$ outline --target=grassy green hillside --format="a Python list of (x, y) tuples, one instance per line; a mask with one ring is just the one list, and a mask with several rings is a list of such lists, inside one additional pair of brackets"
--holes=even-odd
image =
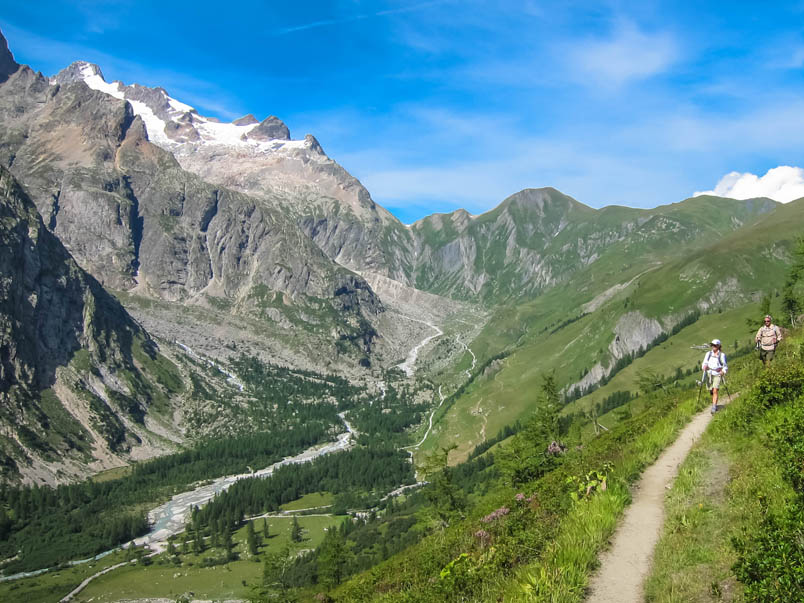
[(634, 262), (646, 262), (658, 253), (664, 256), (688, 253), (690, 245), (698, 246), (752, 223), (778, 205), (769, 199), (738, 200), (713, 197), (698, 197), (649, 210), (613, 206), (595, 210), (551, 188), (523, 190), (508, 198), (490, 212), (474, 217), (461, 210), (448, 214), (436, 214), (414, 224), (411, 229), (420, 240), (419, 260), (413, 280), (418, 288), (445, 295), (483, 301), (492, 304), (542, 292), (569, 279), (576, 272), (606, 256), (618, 271)]
[[(689, 348), (717, 336), (729, 345), (750, 343), (750, 332), (745, 320), (759, 321), (757, 300), (764, 295), (779, 291), (790, 262), (790, 253), (804, 223), (804, 199), (782, 206), (767, 214), (748, 214), (746, 226), (707, 243), (706, 237), (690, 245), (671, 245), (663, 249), (638, 244), (638, 236), (615, 246), (567, 281), (533, 300), (500, 308), (480, 335), (470, 345), (483, 369), (448, 408), (422, 448), (425, 453), (458, 441), (459, 450), (454, 459), (464, 458), (475, 445), (531, 412), (542, 374), (553, 370), (560, 386), (569, 388), (597, 366), (597, 379), (587, 378), (586, 386), (609, 372), (616, 362), (612, 347), (619, 336), (632, 351), (649, 344), (660, 333), (671, 335), (672, 327), (692, 312), (701, 312), (700, 319), (653, 350), (576, 407), (589, 408), (615, 390), (634, 390), (638, 373), (648, 368), (669, 376), (680, 366), (685, 370), (697, 363), (697, 353)], [(728, 212), (712, 212), (712, 207), (731, 200), (694, 198), (664, 209), (666, 214), (701, 224), (712, 234), (722, 234)], [(780, 309), (778, 297), (772, 297), (775, 309)], [(502, 354), (506, 356), (487, 365), (490, 359)], [(615, 214), (621, 208), (606, 208)]]
[(804, 360), (800, 334), (783, 346), (770, 371), (761, 370), (756, 363), (740, 396), (721, 412), (684, 462), (666, 501), (666, 522), (655, 555), (654, 566), (646, 586), (646, 600), (656, 602), (729, 600), (764, 601), (800, 601), (804, 595), (804, 548), (800, 537), (802, 529), (802, 451), (804, 443)]

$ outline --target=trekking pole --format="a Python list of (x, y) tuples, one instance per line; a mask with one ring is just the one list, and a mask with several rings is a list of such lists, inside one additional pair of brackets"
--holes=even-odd
[(700, 397), (705, 377), (706, 373), (705, 369), (702, 374), (701, 380), (699, 382), (699, 388), (698, 395), (696, 403), (696, 406), (700, 401)]
[(722, 378), (725, 389), (730, 402), (732, 397), (729, 390), (725, 376), (724, 374), (722, 377)]

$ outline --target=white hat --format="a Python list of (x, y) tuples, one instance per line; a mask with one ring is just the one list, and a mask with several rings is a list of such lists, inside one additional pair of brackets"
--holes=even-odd
[(718, 346), (716, 347), (721, 347), (721, 341), (718, 339), (714, 339), (711, 341), (711, 345)]

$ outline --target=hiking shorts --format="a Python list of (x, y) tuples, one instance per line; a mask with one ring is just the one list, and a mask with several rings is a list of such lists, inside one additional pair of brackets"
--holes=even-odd
[(776, 350), (772, 349), (768, 350), (760, 349), (759, 356), (760, 360), (764, 362), (770, 362), (773, 358)]
[(710, 382), (709, 389), (711, 390), (720, 388), (721, 381), (723, 376), (719, 374), (710, 374)]

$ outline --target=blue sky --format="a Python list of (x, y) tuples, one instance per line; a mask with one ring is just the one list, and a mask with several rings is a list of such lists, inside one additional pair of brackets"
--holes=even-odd
[[(288, 124), (295, 139), (312, 132), (330, 155), (364, 183), (375, 199), (407, 223), (431, 212), (463, 207), (474, 213), (484, 212), (523, 187), (553, 186), (593, 207), (613, 204), (646, 207), (678, 201), (698, 191), (711, 190), (729, 172), (764, 175), (771, 168), (804, 164), (804, 2), (765, 3), (747, 2), (543, 2), (427, 1), (237, 2), (49, 1), (25, 2), (0, 0), (0, 25), (17, 60), (51, 76), (75, 59), (99, 63), (108, 81), (164, 86), (172, 96), (196, 107), (203, 114), (230, 120), (247, 113), (278, 116)], [(804, 170), (775, 172), (800, 178)]]

